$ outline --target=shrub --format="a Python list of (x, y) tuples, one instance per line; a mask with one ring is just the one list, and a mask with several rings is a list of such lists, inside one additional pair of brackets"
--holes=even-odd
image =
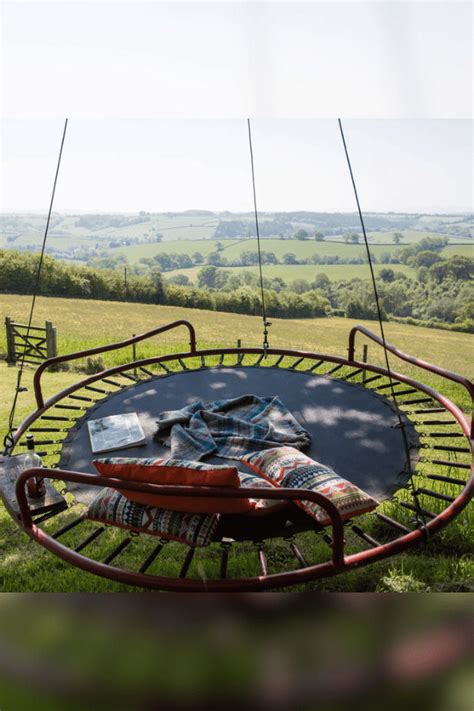
[(84, 366), (83, 371), (87, 374), (91, 374), (89, 375), (95, 374), (101, 372), (106, 369), (106, 367), (102, 357), (99, 356), (95, 358), (93, 357), (88, 357)]

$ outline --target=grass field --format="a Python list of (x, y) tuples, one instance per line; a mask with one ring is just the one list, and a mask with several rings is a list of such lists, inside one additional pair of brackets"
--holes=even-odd
[[(432, 231), (414, 230), (398, 230), (394, 229), (393, 231), (374, 231), (368, 232), (368, 236), (369, 240), (378, 243), (383, 243), (389, 245), (393, 245), (392, 236), (394, 232), (399, 232), (403, 235), (403, 239), (401, 246), (418, 242), (425, 237), (440, 236), (448, 238), (450, 242), (455, 243), (459, 241), (464, 242), (469, 235), (468, 230), (465, 237), (455, 237)], [(330, 236), (326, 238), (329, 241), (335, 237)]]
[[(71, 251), (82, 247), (89, 248), (95, 248), (96, 244), (101, 244), (101, 238), (85, 236), (61, 236), (50, 234), (48, 236), (48, 248), (53, 248), (60, 251)], [(39, 250), (43, 240), (43, 235), (21, 235), (13, 242), (6, 244), (5, 247), (11, 249), (18, 249), (33, 245)]]
[[(297, 279), (304, 279), (312, 283), (318, 274), (326, 274), (331, 281), (337, 281), (350, 280), (356, 278), (367, 280), (371, 278), (368, 264), (356, 265), (319, 265), (264, 265), (263, 270), (263, 276), (270, 279), (278, 277), (282, 279), (288, 284)], [(192, 284), (196, 281), (198, 273), (202, 267), (201, 266), (164, 272), (165, 279), (175, 275), (181, 274), (187, 276)], [(247, 271), (258, 275), (258, 266), (250, 266), (248, 267), (222, 268), (232, 274), (236, 274)], [(416, 271), (405, 265), (388, 265), (395, 271), (411, 277)], [(374, 265), (376, 276), (382, 269), (387, 268), (387, 265)]]
[[(58, 346), (61, 353), (119, 340), (178, 318), (187, 318), (196, 326), (199, 345), (232, 345), (239, 336), (245, 345), (261, 345), (261, 321), (254, 317), (149, 305), (38, 298), (34, 323), (39, 324), (46, 318), (51, 319), (58, 330)], [(387, 589), (417, 590), (456, 589), (474, 579), (474, 567), (472, 559), (472, 538), (473, 522), (471, 513), (464, 514), (425, 549), (420, 549), (315, 585), (306, 585), (305, 590), (319, 589), (331, 591), (363, 591)], [(27, 540), (0, 505), (0, 591), (120, 591), (123, 586), (88, 575), (66, 565), (42, 549)], [(386, 324), (387, 337), (403, 350), (414, 352), (417, 356), (472, 377), (474, 373), (472, 354), (474, 338), (467, 334), (433, 330), (396, 324)], [(290, 346), (326, 353), (346, 354), (348, 330), (357, 322), (346, 319), (274, 320), (271, 329), (271, 344), (275, 346)], [(0, 423), (3, 435), (16, 378), (16, 368), (0, 362)], [(19, 321), (26, 320), (30, 297), (16, 296), (0, 296), (0, 319), (8, 315)], [(177, 332), (139, 347), (139, 356), (145, 357), (186, 343), (186, 336)], [(73, 382), (79, 377), (77, 372), (48, 373), (45, 379), (46, 395), (51, 394)], [(424, 381), (439, 388), (467, 410), (470, 404), (458, 386), (441, 386), (439, 378), (430, 375)], [(22, 419), (34, 407), (31, 385), (32, 370), (27, 369), (25, 380), (28, 390), (19, 397), (18, 419)], [(104, 359), (110, 364), (129, 360), (130, 353), (117, 352), (114, 356)], [(369, 345), (369, 360), (382, 363), (382, 352), (375, 346)], [(168, 556), (165, 561), (168, 571), (174, 570), (174, 544), (170, 544)], [(415, 374), (416, 368), (400, 367), (403, 372)], [(238, 563), (244, 571), (247, 563), (245, 556)], [(377, 331), (375, 322), (367, 322), (369, 327)]]
[[(333, 241), (317, 242), (313, 240), (292, 240), (270, 239), (262, 239), (262, 250), (274, 253), (280, 260), (286, 253), (293, 253), (299, 258), (305, 258), (317, 254), (322, 256), (335, 255), (348, 258), (361, 256), (364, 252), (365, 248), (363, 244), (356, 245)], [(219, 240), (194, 240), (190, 242), (186, 240), (176, 240), (152, 244), (133, 245), (129, 247), (117, 248), (116, 252), (125, 255), (130, 262), (135, 262), (144, 257), (152, 257), (156, 254), (167, 253), (190, 254), (196, 251), (200, 252), (205, 256), (214, 251)], [(232, 240), (220, 240), (223, 247), (221, 254), (229, 260), (238, 258), (243, 251), (256, 251), (257, 247), (254, 237), (248, 239)], [(383, 253), (391, 253), (395, 248), (393, 244), (383, 245), (372, 245), (374, 255), (379, 256)]]
[[(208, 254), (216, 250), (217, 240), (211, 239), (217, 222), (217, 217), (190, 215), (152, 215), (147, 222), (116, 228), (108, 228), (94, 232), (75, 225), (76, 217), (66, 215), (56, 228), (71, 231), (70, 236), (58, 236), (52, 229), (48, 239), (48, 245), (64, 253), (73, 248), (105, 248), (110, 255), (124, 255), (131, 264), (137, 263), (143, 258), (150, 258), (162, 253), (192, 254), (199, 251), (205, 259)], [(301, 240), (263, 239), (261, 249), (274, 253), (280, 261), (286, 253), (294, 253), (300, 260), (318, 253), (321, 257), (338, 256), (345, 259), (366, 257), (364, 244), (345, 244), (339, 237), (328, 237), (323, 243), (312, 240)], [(264, 265), (264, 273), (267, 278), (279, 277), (289, 283), (297, 279), (303, 279), (312, 282), (317, 274), (326, 274), (331, 281), (349, 280), (356, 278), (367, 280), (371, 277), (367, 265), (288, 265)], [(372, 255), (379, 261), (384, 254), (393, 255), (400, 246), (413, 243), (434, 233), (411, 230), (404, 230), (402, 244), (398, 246), (393, 243), (391, 232), (368, 232)], [(243, 251), (256, 251), (255, 238), (234, 240), (221, 240), (223, 247), (222, 256), (230, 260), (238, 258)], [(108, 248), (108, 241), (113, 238), (137, 237), (143, 240), (145, 231), (151, 236), (157, 230), (162, 232), (164, 239), (162, 243), (144, 243), (118, 248)], [(39, 232), (21, 235), (13, 242), (6, 243), (6, 236), (0, 236), (0, 247), (17, 248), (34, 245), (39, 249), (43, 235)], [(448, 257), (458, 254), (473, 257), (474, 244), (457, 244), (457, 238), (449, 237), (450, 245), (443, 250), (443, 256)], [(165, 278), (180, 274), (187, 276), (191, 283), (195, 283), (200, 266), (165, 272)], [(394, 269), (409, 276), (414, 276), (414, 270), (405, 265), (393, 265)], [(238, 271), (243, 270), (257, 272), (257, 267), (234, 267)], [(78, 267), (86, 263), (65, 259)], [(385, 265), (377, 264), (374, 271), (379, 272)]]
[[(83, 246), (93, 246), (97, 242), (105, 247), (111, 239), (117, 239), (136, 238), (142, 240), (158, 231), (162, 233), (165, 240), (170, 239), (174, 240), (183, 238), (187, 240), (202, 239), (210, 239), (214, 234), (218, 219), (208, 215), (152, 215), (148, 221), (141, 222), (120, 227), (108, 227), (104, 229), (92, 230), (75, 225), (78, 216), (66, 216), (51, 228), (48, 237), (48, 244), (59, 249), (71, 249)], [(29, 229), (19, 235), (11, 245), (19, 247), (29, 245), (41, 246), (46, 218), (36, 218), (32, 220), (32, 226), (37, 229)], [(0, 238), (0, 246), (7, 246), (6, 238), (4, 234)], [(56, 235), (58, 231), (66, 232), (66, 235)]]
[[(36, 302), (34, 323), (40, 324), (49, 318), (57, 328), (59, 353), (65, 353), (123, 339), (177, 319), (186, 318), (195, 326), (199, 344), (230, 345), (239, 338), (248, 346), (261, 344), (261, 321), (258, 317), (168, 306), (43, 297), (39, 297)], [(418, 356), (474, 378), (474, 363), (470, 357), (474, 339), (470, 334), (389, 323), (385, 326), (388, 339), (396, 342), (399, 348), (411, 352), (415, 343)], [(272, 319), (271, 340), (274, 346), (296, 345), (304, 349), (328, 353), (345, 353), (349, 329), (359, 321), (341, 318), (321, 319)], [(0, 323), (8, 316), (19, 322), (25, 322), (31, 301), (31, 296), (13, 295), (0, 295)], [(139, 346), (140, 353), (152, 355), (156, 347), (174, 346), (185, 341), (183, 334), (177, 331), (165, 335), (148, 346)], [(5, 330), (1, 328), (0, 351), (6, 353)], [(376, 322), (366, 321), (366, 325), (373, 330), (377, 330)], [(381, 363), (380, 354), (375, 349), (373, 355)], [(123, 362), (111, 356), (109, 362)]]
[(455, 255), (460, 255), (465, 256), (470, 258), (474, 258), (474, 240), (472, 245), (468, 244), (456, 245), (451, 244), (442, 250), (442, 256), (448, 258)]
[(119, 227), (112, 227), (105, 230), (100, 230), (96, 233), (103, 236), (119, 238), (134, 237), (143, 238), (145, 233), (151, 234), (157, 231), (162, 233), (165, 240), (182, 238), (191, 239), (208, 239), (212, 237), (219, 219), (210, 215), (180, 214), (178, 215), (151, 215), (148, 221), (131, 225)]
[[(190, 240), (176, 239), (164, 241), (160, 243), (134, 245), (114, 249), (113, 253), (125, 255), (131, 264), (143, 258), (163, 253), (191, 254), (196, 251), (201, 252), (205, 256), (216, 250), (216, 244), (220, 241), (224, 248), (221, 253), (228, 259), (238, 258), (242, 251), (256, 251), (255, 237), (247, 239), (231, 240), (197, 239)], [(341, 236), (334, 238), (327, 238), (322, 243), (314, 240), (278, 239), (267, 238), (262, 240), (262, 250), (272, 252), (280, 259), (287, 253), (293, 253), (299, 258), (305, 258), (317, 254), (322, 256), (335, 255), (346, 258), (358, 257), (366, 252), (363, 244), (347, 244), (341, 241)], [(408, 239), (397, 246), (392, 241), (390, 235), (385, 235), (385, 241), (380, 238), (385, 233), (369, 233), (369, 240), (385, 243), (371, 245), (371, 251), (378, 258), (383, 254), (391, 254), (401, 247), (421, 240), (424, 235), (429, 237), (430, 233), (412, 233), (412, 238)], [(460, 245), (456, 247), (456, 242), (450, 237), (450, 249), (473, 250), (474, 244)]]

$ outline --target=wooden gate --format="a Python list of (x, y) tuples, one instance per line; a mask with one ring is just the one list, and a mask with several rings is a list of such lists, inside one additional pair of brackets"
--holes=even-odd
[(57, 355), (56, 330), (50, 321), (45, 321), (45, 327), (31, 326), (29, 330), (27, 324), (16, 323), (6, 316), (5, 321), (7, 345), (7, 362), (11, 363), (15, 363), (19, 360), (35, 365), (46, 359)]

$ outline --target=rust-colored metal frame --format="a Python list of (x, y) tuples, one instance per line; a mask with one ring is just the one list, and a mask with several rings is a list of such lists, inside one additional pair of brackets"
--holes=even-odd
[[(385, 343), (385, 348), (400, 359), (458, 384), (466, 389), (471, 399), (471, 425), (469, 435), (471, 439), (474, 437), (474, 383), (464, 377), (423, 360), (414, 357), (401, 351), (392, 344)], [(359, 325), (352, 328), (349, 335), (349, 339), (348, 356), (350, 361), (354, 363), (355, 349), (355, 339), (358, 332), (364, 335), (384, 348), (384, 343), (382, 339), (365, 327)], [(449, 409), (448, 404), (450, 401), (445, 398), (447, 410)]]
[[(72, 550), (45, 532), (33, 521), (25, 494), (25, 482), (38, 471), (30, 470), (23, 472), (19, 478), (16, 491), (19, 508), (18, 523), (27, 534), (43, 546), (64, 560), (86, 571), (114, 580), (136, 586), (175, 591), (241, 591), (262, 590), (299, 584), (335, 575), (397, 554), (424, 541), (428, 535), (438, 532), (462, 511), (472, 498), (474, 487), (474, 474), (472, 468), (472, 424), (458, 406), (432, 388), (398, 372), (392, 371), (393, 378), (419, 390), (438, 402), (453, 416), (470, 442), (471, 458), (471, 474), (462, 490), (443, 511), (437, 514), (424, 526), (403, 534), (396, 539), (350, 555), (345, 555), (343, 527), (339, 513), (332, 503), (322, 495), (304, 490), (284, 489), (274, 490), (246, 489), (244, 494), (238, 490), (220, 488), (218, 494), (211, 488), (175, 487), (124, 481), (60, 469), (41, 469), (41, 474), (56, 480), (148, 492), (162, 495), (215, 496), (230, 498), (254, 497), (314, 501), (326, 510), (330, 518), (333, 532), (331, 560), (289, 571), (237, 579), (206, 580), (174, 578), (135, 572), (93, 560)], [(362, 326), (353, 327), (349, 335), (348, 358), (288, 349), (269, 349), (265, 354), (262, 348), (233, 348), (197, 349), (194, 327), (187, 321), (179, 320), (118, 343), (49, 359), (39, 366), (34, 377), (34, 385), (37, 409), (26, 418), (15, 433), (14, 440), (15, 445), (33, 422), (63, 398), (70, 395), (76, 390), (125, 371), (174, 360), (181, 361), (191, 358), (200, 358), (204, 362), (205, 357), (235, 355), (239, 358), (249, 355), (258, 355), (258, 363), (266, 356), (306, 358), (359, 369), (387, 377), (389, 372), (382, 367), (355, 360), (355, 338), (358, 331), (378, 344), (384, 345), (380, 338)], [(41, 385), (41, 376), (49, 366), (122, 348), (178, 327), (185, 327), (189, 334), (189, 350), (134, 361), (110, 368), (81, 380), (45, 401)], [(388, 343), (387, 349), (397, 357), (413, 365), (457, 383), (467, 389), (472, 401), (474, 397), (474, 385), (465, 378), (404, 353)]]

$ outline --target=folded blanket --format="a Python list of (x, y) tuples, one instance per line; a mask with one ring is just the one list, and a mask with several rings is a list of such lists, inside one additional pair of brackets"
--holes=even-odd
[(158, 427), (154, 438), (171, 448), (171, 457), (175, 458), (197, 460), (211, 454), (225, 458), (236, 458), (256, 451), (281, 445), (289, 445), (301, 450), (310, 444), (310, 435), (301, 426), (277, 396), (262, 398), (252, 395), (246, 395), (236, 398), (205, 403), (199, 401), (179, 410), (160, 413), (157, 421)]

